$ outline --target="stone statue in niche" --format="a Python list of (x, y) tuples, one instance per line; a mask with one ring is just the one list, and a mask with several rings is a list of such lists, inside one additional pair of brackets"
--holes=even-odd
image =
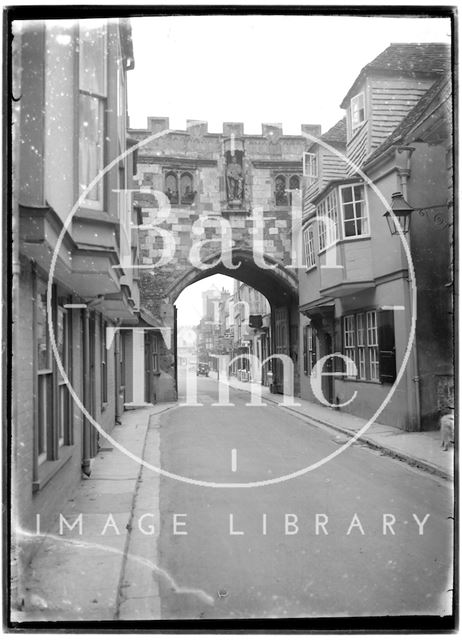
[(226, 170), (227, 198), (229, 203), (241, 203), (244, 195), (244, 173), (242, 164), (243, 160), (243, 156), (242, 152), (236, 151), (233, 153), (229, 150), (226, 154), (226, 161), (227, 159)]

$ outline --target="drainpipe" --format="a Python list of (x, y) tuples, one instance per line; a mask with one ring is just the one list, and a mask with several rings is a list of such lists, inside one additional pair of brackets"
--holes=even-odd
[(400, 146), (395, 151), (395, 161), (400, 181), (399, 189), (406, 200), (408, 196), (407, 189), (407, 184), (411, 171), (411, 157), (416, 148), (408, 146)]
[[(400, 184), (400, 190), (406, 201), (408, 198), (408, 182), (411, 172), (411, 157), (416, 148), (408, 146), (398, 147), (395, 151), (395, 158)], [(408, 375), (408, 386), (413, 388), (416, 422), (418, 431), (421, 429), (421, 412), (419, 367), (417, 345), (417, 334), (414, 340), (411, 353), (414, 376), (410, 373)], [(409, 323), (409, 327), (411, 318), (410, 311), (412, 304), (412, 290), (410, 278), (408, 276)], [(412, 229), (410, 228), (407, 240), (409, 246), (409, 250), (412, 258), (412, 248), (411, 241)], [(410, 413), (412, 416), (412, 409)]]
[[(88, 412), (91, 413), (91, 382), (90, 359), (90, 332), (89, 319), (90, 313), (88, 309), (83, 310), (83, 318), (84, 328), (83, 332), (84, 366), (84, 380), (83, 385), (84, 405)], [(89, 476), (91, 472), (91, 426), (87, 418), (84, 416), (83, 433), (83, 447), (82, 470), (85, 475)]]

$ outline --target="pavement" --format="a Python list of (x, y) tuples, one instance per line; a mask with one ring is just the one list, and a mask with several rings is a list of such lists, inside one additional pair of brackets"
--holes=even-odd
[[(452, 479), (454, 475), (454, 448), (450, 447), (448, 451), (443, 451), (441, 447), (441, 436), (439, 431), (407, 432), (395, 427), (375, 422), (357, 439), (373, 448), (379, 449), (383, 453), (399, 459), (409, 464), (446, 479)], [(315, 403), (299, 398), (294, 399), (301, 406), (295, 407), (284, 407), (284, 411), (289, 411), (307, 418), (311, 422), (316, 422), (332, 428), (346, 435), (354, 437), (367, 423), (365, 419)], [(265, 400), (277, 404), (281, 402), (282, 395), (271, 393), (268, 388), (260, 384), (261, 390), (261, 395)], [(230, 377), (227, 382), (232, 388), (250, 391), (251, 383), (238, 381), (236, 377)], [(216, 373), (211, 371), (210, 376), (216, 379)]]
[[(331, 608), (325, 608), (327, 593), (311, 592), (311, 607), (294, 606), (302, 601), (296, 589), (308, 589), (298, 579), (284, 580), (286, 562), (297, 576), (297, 554), (286, 557), (285, 540), (275, 541), (276, 547), (263, 544), (261, 536), (237, 549), (232, 545), (244, 537), (223, 537), (216, 518), (242, 505), (243, 516), (237, 527), (255, 526), (251, 519), (256, 507), (250, 499), (251, 492), (238, 491), (240, 501), (233, 506), (233, 491), (225, 501), (221, 492), (209, 488), (199, 492), (190, 484), (159, 476), (155, 469), (159, 467), (199, 480), (230, 482), (237, 478), (229, 466), (229, 453), (239, 440), (239, 469), (245, 482), (255, 482), (254, 472), (265, 477), (287, 472), (299, 457), (327, 455), (362, 428), (366, 421), (299, 399), (301, 407), (277, 408), (282, 398), (262, 386), (262, 396), (269, 406), (250, 410), (261, 416), (253, 425), (245, 400), (251, 385), (232, 379), (228, 382), (240, 406), (231, 411), (221, 407), (182, 408), (188, 412), (186, 421), (177, 404), (149, 406), (126, 412), (110, 435), (135, 456), (131, 458), (116, 447), (99, 451), (90, 478), (83, 478), (62, 514), (70, 524), (82, 514), (82, 533), (65, 527), (61, 534), (58, 521), (50, 525), (22, 583), (26, 584), (25, 607), (13, 615), (15, 621), (86, 621), (245, 617), (258, 610), (261, 615), (336, 615), (365, 610), (360, 603), (373, 579), (370, 575), (358, 593), (357, 609), (338, 592)], [(400, 509), (406, 526), (412, 509), (438, 510), (439, 534), (425, 543), (431, 545), (424, 555), (434, 555), (432, 590), (442, 585), (451, 562), (447, 557), (447, 525), (451, 502), (450, 491), (437, 481), (452, 478), (454, 451), (441, 452), (438, 432), (407, 433), (386, 425), (373, 424), (340, 459), (349, 463), (365, 448), (371, 452), (343, 470), (347, 479), (333, 482), (331, 476), (317, 476), (316, 487), (296, 478), (290, 493), (280, 488), (260, 504), (273, 520), (284, 518), (279, 508), (294, 513), (315, 498), (322, 513), (333, 488), (345, 505), (353, 504), (367, 492), (367, 486), (354, 488), (355, 496), (342, 495), (354, 482), (359, 467), (367, 481), (379, 481), (374, 495), (377, 501), (383, 485), (391, 484), (382, 504), (401, 500), (400, 486), (415, 492)], [(335, 550), (355, 555), (357, 549), (334, 537), (334, 550), (317, 543), (315, 553), (331, 557), (327, 574), (340, 563)], [(172, 535), (172, 518), (179, 517), (179, 531), (187, 513), (196, 514), (201, 523), (189, 536)], [(419, 570), (419, 555), (406, 562), (388, 548), (393, 568), (412, 573)], [(203, 379), (199, 384), (205, 406), (216, 400), (216, 379)], [(281, 425), (299, 435), (285, 455), (279, 445)], [(379, 469), (390, 456), (417, 469), (403, 471), (408, 466), (392, 460), (385, 464), (399, 466)], [(402, 590), (389, 596), (397, 608), (403, 600)], [(241, 596), (227, 600), (229, 593), (242, 583)], [(265, 585), (279, 585), (272, 595), (265, 593)], [(254, 559), (242, 575), (246, 554)], [(343, 435), (325, 438), (332, 428)], [(409, 605), (420, 611), (417, 595)], [(296, 549), (302, 558), (307, 552), (304, 546)], [(344, 577), (358, 568), (346, 567)], [(419, 469), (433, 473), (434, 478), (420, 473)], [(281, 420), (279, 411), (287, 412), (287, 419)], [(376, 558), (370, 547), (367, 558)], [(365, 511), (373, 511), (374, 499)], [(260, 451), (257, 469), (253, 462)], [(252, 572), (256, 561), (259, 575)], [(213, 529), (211, 544), (206, 540)], [(318, 554), (310, 559), (320, 563)], [(337, 578), (329, 574), (333, 585)], [(271, 596), (274, 607), (267, 605)]]
[[(149, 430), (150, 419), (172, 408), (175, 404), (164, 404), (126, 411), (111, 433), (116, 442), (134, 455), (135, 459), (116, 447), (111, 449), (106, 443), (95, 458), (90, 478), (83, 477), (61, 514), (69, 525), (62, 524), (61, 532), (59, 522), (42, 523), (43, 539), (22, 581), (25, 604), (22, 611), (13, 611), (12, 622), (70, 621), (102, 621), (147, 618), (156, 619), (159, 615), (158, 585), (153, 541), (159, 530), (153, 530), (152, 535), (143, 535), (141, 530), (150, 531), (158, 517), (158, 474), (139, 463), (139, 457), (155, 466), (159, 459), (159, 448), (155, 430)], [(36, 543), (36, 532), (23, 532), (23, 544)], [(147, 502), (150, 508), (139, 527), (139, 517), (147, 513)]]

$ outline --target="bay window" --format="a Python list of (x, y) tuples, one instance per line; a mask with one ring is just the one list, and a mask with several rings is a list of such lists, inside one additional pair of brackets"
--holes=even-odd
[(337, 191), (333, 190), (320, 202), (317, 208), (318, 231), (319, 245), (319, 250), (322, 251), (327, 247), (335, 243), (339, 237), (338, 228), (338, 214)]
[(317, 212), (319, 247), (320, 252), (340, 240), (346, 240), (368, 236), (370, 232), (368, 210), (364, 184), (346, 184), (332, 189), (317, 205)]
[(304, 231), (305, 262), (306, 268), (308, 269), (315, 266), (315, 256), (314, 233), (314, 228), (311, 223)]
[[(80, 194), (93, 181), (104, 167), (105, 121), (105, 112), (107, 93), (106, 24), (101, 20), (81, 20), (79, 31), (79, 178)], [(85, 206), (99, 210), (103, 210), (103, 180), (99, 180), (85, 196)]]
[(350, 185), (340, 187), (341, 201), (342, 205), (343, 233), (344, 238), (364, 236), (369, 234), (369, 223), (364, 190), (364, 185)]

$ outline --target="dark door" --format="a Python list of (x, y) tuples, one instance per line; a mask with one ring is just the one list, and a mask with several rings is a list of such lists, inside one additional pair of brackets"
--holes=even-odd
[[(289, 314), (287, 307), (280, 307), (275, 309), (274, 320), (274, 355), (284, 355), (289, 356), (289, 343), (290, 339)], [(273, 385), (273, 391), (277, 393), (282, 393), (284, 380), (283, 373), (283, 363), (277, 358), (272, 359)]]
[[(322, 376), (322, 389), (324, 397), (329, 403), (333, 404), (334, 388), (334, 381), (333, 376), (329, 375)], [(323, 351), (322, 356), (326, 356), (332, 354), (332, 337), (330, 333), (322, 333), (322, 349)], [(323, 373), (327, 373), (331, 374), (333, 370), (333, 359), (329, 358), (325, 363), (323, 369)]]

